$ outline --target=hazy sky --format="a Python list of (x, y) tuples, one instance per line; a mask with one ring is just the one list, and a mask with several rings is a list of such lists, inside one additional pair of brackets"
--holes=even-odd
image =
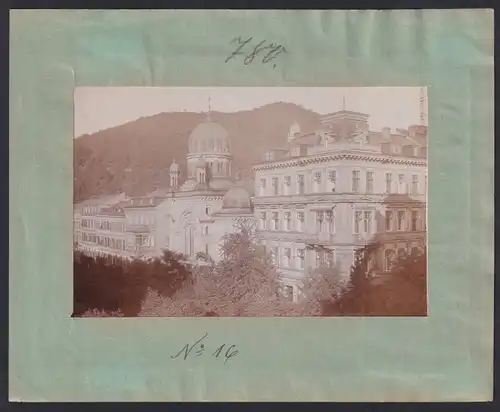
[(282, 88), (238, 87), (193, 88), (125, 87), (77, 87), (75, 91), (75, 137), (116, 126), (144, 117), (164, 112), (178, 111), (201, 112), (207, 111), (209, 97), (213, 111), (230, 112), (253, 109), (269, 103), (280, 101), (294, 103), (321, 114), (331, 113), (342, 109), (344, 96), (346, 110), (359, 111), (370, 115), (369, 123), (373, 130), (379, 130), (383, 127), (407, 127), (420, 122), (420, 87), (375, 87), (371, 88), (293, 87)]

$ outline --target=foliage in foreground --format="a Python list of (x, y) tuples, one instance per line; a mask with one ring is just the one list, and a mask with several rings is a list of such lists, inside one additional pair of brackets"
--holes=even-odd
[(189, 279), (190, 273), (189, 267), (183, 263), (184, 257), (180, 254), (166, 251), (161, 259), (154, 259), (147, 261), (136, 260), (130, 261), (112, 257), (104, 258), (93, 258), (78, 252), (74, 253), (74, 309), (73, 316), (92, 316), (92, 313), (119, 312), (126, 316), (137, 316), (149, 287), (164, 296), (171, 296)]
[(387, 316), (392, 315), (425, 316), (427, 308), (426, 259), (426, 250), (400, 258), (386, 274), (374, 274), (368, 263), (370, 259), (381, 247), (377, 244), (370, 245), (359, 251), (356, 261), (347, 280), (340, 276), (336, 268), (318, 268), (307, 274), (301, 285), (301, 296), (297, 303), (291, 302), (284, 294), (279, 280), (280, 276), (272, 262), (272, 258), (259, 243), (252, 228), (242, 225), (237, 232), (225, 235), (221, 248), (221, 262), (215, 263), (208, 255), (200, 254), (196, 257), (205, 263), (194, 268), (185, 264), (186, 258), (180, 254), (166, 252), (162, 258), (144, 262), (139, 261), (125, 262), (114, 259), (95, 260), (82, 256), (75, 260), (75, 315), (88, 317), (95, 316), (249, 316)]
[(150, 289), (139, 316), (284, 316), (293, 315), (298, 309), (296, 305), (289, 301), (282, 292), (278, 273), (272, 264), (271, 258), (256, 240), (252, 228), (242, 225), (236, 233), (227, 234), (222, 238), (221, 255), (221, 261), (217, 263), (212, 262), (207, 258), (207, 264), (193, 269), (191, 280), (171, 297), (162, 297)]

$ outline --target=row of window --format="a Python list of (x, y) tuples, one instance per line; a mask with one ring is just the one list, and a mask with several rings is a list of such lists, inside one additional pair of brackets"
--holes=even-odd
[(207, 139), (202, 139), (194, 143), (189, 149), (193, 152), (213, 152), (211, 151), (220, 152), (228, 152), (228, 148), (223, 139), (219, 138), (214, 138), (209, 140)]
[[(405, 174), (401, 173), (397, 175), (397, 181), (395, 181), (395, 176), (391, 173), (385, 173), (385, 193), (389, 194), (396, 193), (405, 194), (416, 195), (420, 194), (419, 187), (419, 174), (413, 174), (411, 179), (411, 183), (408, 187), (406, 180)], [(425, 175), (424, 194), (427, 190), (427, 175)]]
[[(305, 269), (305, 249), (301, 248), (296, 248), (294, 254), (292, 248), (288, 247), (270, 247), (268, 249), (272, 259), (272, 263), (277, 267), (286, 268)], [(322, 268), (333, 267), (335, 264), (335, 250), (323, 250), (321, 251), (316, 251), (315, 253), (314, 268)]]
[[(231, 162), (208, 161), (207, 164), (207, 169), (213, 175), (218, 175), (222, 174), (226, 175), (230, 174), (231, 170)], [(188, 165), (188, 173), (190, 176), (194, 176), (196, 170), (196, 166), (193, 162)]]
[[(267, 186), (268, 178), (261, 178), (258, 183), (257, 192), (259, 196), (274, 195), (272, 196), (297, 194), (302, 195), (306, 193), (306, 179), (304, 174), (300, 174), (295, 177), (295, 182), (293, 182), (292, 176), (276, 177), (271, 177), (271, 191), (269, 192)], [(394, 174), (390, 172), (385, 174), (385, 193), (389, 194), (394, 193), (402, 193), (416, 195), (421, 194), (419, 178), (418, 174), (411, 174), (411, 183), (407, 183), (406, 176), (404, 173)], [(313, 172), (310, 192), (314, 193), (333, 192), (337, 191), (337, 173), (334, 169), (327, 172), (326, 180), (324, 180), (324, 172), (319, 171)], [(352, 170), (351, 192), (356, 193), (366, 193), (370, 194), (375, 192), (375, 179), (373, 171), (366, 171), (365, 188), (361, 188), (361, 170)], [(427, 176), (425, 176), (425, 183), (424, 194), (427, 189)]]
[(96, 229), (101, 230), (105, 230), (115, 232), (124, 232), (124, 224), (121, 222), (114, 222), (106, 220), (102, 220), (86, 219), (84, 218), (79, 221), (75, 221), (76, 228)]
[(126, 250), (126, 243), (124, 239), (116, 239), (111, 237), (93, 234), (93, 233), (89, 234), (82, 232), (79, 240), (101, 246), (119, 250)]
[[(292, 220), (292, 212), (283, 212), (283, 218), (282, 220), (279, 212), (261, 212), (259, 218), (259, 230), (290, 231), (303, 232), (305, 229), (305, 211), (294, 212), (294, 217)], [(415, 231), (426, 230), (425, 218), (423, 219), (420, 212), (416, 210), (410, 211), (410, 221), (407, 223), (407, 212), (404, 210), (395, 211), (387, 211), (385, 217), (385, 229), (387, 232), (396, 231), (404, 231), (408, 230)], [(364, 233), (371, 234), (377, 231), (374, 227), (375, 219), (375, 212), (370, 210), (357, 210), (354, 214), (354, 220), (353, 233), (356, 234)], [(314, 211), (315, 217), (315, 233), (335, 234), (335, 216), (333, 210), (325, 210), (323, 211)]]
[(88, 207), (84, 207), (82, 211), (82, 215), (94, 215), (98, 213), (99, 212), (99, 208), (94, 206), (86, 206)]
[(410, 213), (410, 220), (411, 221), (407, 222), (407, 212), (404, 210), (400, 210), (396, 211), (386, 211), (385, 218), (385, 228), (386, 232), (397, 231), (404, 231), (408, 230), (413, 231), (419, 231), (426, 230), (426, 221), (420, 212), (416, 210), (412, 210)]
[[(294, 254), (292, 248), (288, 247), (269, 247), (268, 250), (271, 256), (273, 265), (281, 268), (304, 269), (305, 267), (305, 250), (301, 248), (296, 248)], [(416, 254), (421, 250), (417, 246), (413, 246), (410, 250), (403, 248), (398, 248), (397, 251), (390, 249), (386, 250), (384, 254), (384, 270), (390, 270), (392, 265), (399, 259), (403, 258), (407, 253)], [(335, 250), (322, 250), (314, 252), (314, 260), (312, 263), (314, 268), (330, 268), (335, 266)], [(377, 259), (375, 259), (371, 262), (374, 268), (377, 266)], [(354, 252), (354, 257), (357, 252)]]
[[(283, 215), (283, 225), (282, 225), (279, 212), (261, 212), (259, 220), (259, 229), (264, 230), (274, 230), (279, 231), (279, 230), (303, 232), (306, 224), (304, 224), (305, 218), (305, 212), (300, 211), (295, 213), (295, 218), (292, 222), (292, 212), (284, 212)], [(270, 218), (270, 221), (267, 220)]]
[(305, 249), (301, 248), (296, 248), (294, 254), (292, 254), (292, 248), (268, 247), (267, 249), (270, 254), (272, 261), (273, 265), (280, 267), (288, 268), (305, 269)]

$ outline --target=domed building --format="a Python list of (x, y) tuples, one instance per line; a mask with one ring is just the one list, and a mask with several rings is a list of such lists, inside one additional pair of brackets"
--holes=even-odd
[[(245, 189), (244, 185), (237, 174), (233, 180), (232, 159), (230, 147), (230, 136), (223, 126), (212, 120), (210, 109), (204, 120), (193, 129), (189, 136), (185, 168), (180, 166), (174, 158), (168, 169), (169, 177), (169, 184), (159, 188), (145, 196), (127, 199), (120, 211), (110, 210), (105, 218), (105, 227), (113, 228), (116, 232), (113, 239), (100, 233), (92, 233), (92, 239), (99, 239), (95, 253), (106, 253), (112, 248), (119, 256), (139, 258), (152, 258), (162, 256), (165, 250), (182, 253), (188, 259), (200, 263), (199, 252), (207, 254), (215, 261), (220, 259), (219, 246), (224, 235), (235, 231), (242, 221), (254, 222), (251, 196), (248, 190), (253, 190), (253, 181), (250, 189)], [(96, 210), (83, 212), (74, 225), (79, 225), (81, 219), (85, 234), (81, 233), (75, 238), (89, 246), (91, 234), (87, 233), (89, 226), (87, 214)]]
[(243, 186), (242, 182), (238, 179), (222, 198), (222, 206), (220, 210), (213, 214), (214, 223), (217, 233), (217, 237), (221, 238), (228, 233), (234, 233), (238, 228), (240, 223), (253, 224), (254, 222), (253, 208), (250, 195), (246, 189)]
[(193, 259), (199, 251), (208, 254), (214, 259), (218, 260), (218, 248), (222, 236), (234, 230), (238, 221), (249, 219), (253, 221), (253, 213), (250, 195), (239, 180), (239, 175), (233, 180), (232, 159), (229, 134), (223, 126), (213, 120), (210, 109), (204, 120), (193, 129), (189, 136), (186, 160), (186, 170), (181, 170), (175, 159), (170, 167), (170, 186), (168, 195), (158, 209), (155, 237), (160, 240), (159, 248), (180, 252)]
[(203, 187), (204, 188), (218, 190), (228, 190), (232, 185), (232, 156), (230, 150), (230, 142), (228, 132), (219, 124), (213, 121), (209, 112), (205, 120), (194, 128), (189, 137), (188, 146), (189, 152), (186, 158), (187, 162), (187, 179), (181, 187), (180, 191), (187, 191), (198, 190)]

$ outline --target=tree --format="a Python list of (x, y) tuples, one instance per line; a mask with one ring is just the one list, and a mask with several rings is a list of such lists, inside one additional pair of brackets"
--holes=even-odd
[(330, 267), (325, 265), (325, 266), (311, 270), (306, 275), (302, 283), (301, 292), (301, 298), (299, 302), (299, 313), (303, 315), (312, 316), (326, 316), (330, 315), (329, 310), (330, 305), (338, 300), (346, 290), (346, 282), (337, 266)]
[(426, 266), (426, 249), (415, 251), (411, 254), (400, 257), (394, 264), (390, 271), (384, 274), (374, 275), (370, 269), (370, 261), (380, 249), (378, 242), (366, 246), (358, 251), (356, 259), (351, 269), (349, 283), (344, 293), (324, 306), (325, 314), (331, 315), (370, 316), (389, 316), (393, 315), (406, 316), (417, 315), (422, 316), (426, 315), (427, 299), (426, 279), (427, 275)]
[(244, 223), (240, 223), (235, 233), (228, 233), (223, 237), (220, 251), (222, 260), (216, 264), (209, 260), (205, 265), (194, 268), (192, 274), (192, 281), (168, 299), (162, 298), (157, 294), (150, 292), (142, 305), (141, 316), (177, 316), (181, 314), (185, 316), (279, 316), (293, 313), (294, 305), (287, 301), (281, 290), (278, 273), (272, 264), (271, 258), (259, 243), (252, 226)]
[(415, 250), (410, 254), (400, 257), (389, 273), (374, 284), (371, 296), (370, 309), (370, 314), (378, 316), (387, 316), (391, 315), (404, 316), (425, 316), (427, 313), (427, 260), (426, 247), (422, 250)]

